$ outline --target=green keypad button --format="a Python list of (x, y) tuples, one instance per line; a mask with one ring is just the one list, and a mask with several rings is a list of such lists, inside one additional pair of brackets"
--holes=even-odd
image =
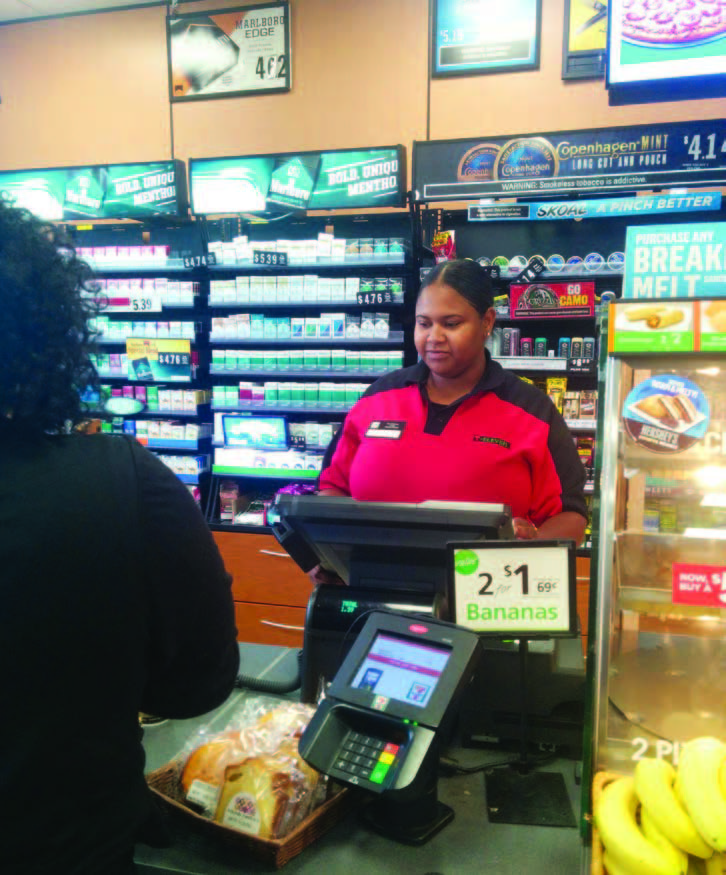
[(382, 784), (390, 767), (389, 765), (379, 762), (374, 768), (370, 775), (369, 780), (373, 783)]

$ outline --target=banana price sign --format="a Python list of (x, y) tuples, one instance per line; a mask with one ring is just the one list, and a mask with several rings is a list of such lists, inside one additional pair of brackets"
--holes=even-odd
[(570, 541), (522, 541), (518, 542), (476, 542), (449, 544), (449, 583), (448, 592), (452, 621), (478, 633), (499, 637), (512, 635), (519, 638), (542, 637), (573, 637), (578, 633), (575, 605), (575, 560), (574, 543)]

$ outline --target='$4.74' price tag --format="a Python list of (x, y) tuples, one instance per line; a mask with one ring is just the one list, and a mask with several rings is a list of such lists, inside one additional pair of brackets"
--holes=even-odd
[(475, 631), (494, 635), (537, 636), (568, 635), (575, 633), (575, 617), (571, 615), (571, 584), (574, 562), (571, 544), (562, 542), (530, 541), (532, 542), (472, 544), (454, 547), (453, 590), (454, 621)]

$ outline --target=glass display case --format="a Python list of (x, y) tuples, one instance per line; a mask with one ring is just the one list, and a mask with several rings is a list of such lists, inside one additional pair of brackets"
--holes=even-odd
[(610, 308), (600, 466), (600, 511), (597, 533), (596, 595), (590, 606), (594, 618), (591, 681), (590, 762), (585, 762), (585, 793), (593, 775), (601, 771), (631, 774), (642, 756), (665, 758), (677, 765), (679, 745), (702, 734), (726, 739), (726, 316), (726, 301), (619, 301)]

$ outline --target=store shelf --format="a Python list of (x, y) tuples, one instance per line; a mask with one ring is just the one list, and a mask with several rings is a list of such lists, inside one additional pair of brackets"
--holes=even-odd
[(597, 427), (597, 423), (596, 419), (580, 419), (576, 420), (564, 420), (571, 431), (595, 432)]
[[(305, 446), (291, 446), (291, 448), (302, 452), (313, 451), (323, 453), (328, 449), (328, 445), (318, 445), (308, 444)], [(226, 447), (224, 441), (220, 440), (212, 440), (212, 447), (217, 448), (222, 448)]]
[(197, 452), (201, 450), (199, 445), (211, 442), (209, 438), (203, 438), (197, 441), (148, 438), (140, 438), (136, 435), (136, 440), (144, 446), (151, 450), (168, 450), (191, 451)]
[(565, 358), (545, 357), (536, 357), (512, 356), (510, 357), (495, 357), (495, 360), (505, 369), (521, 371), (531, 371), (566, 372), (569, 360)]
[(285, 370), (253, 370), (249, 369), (239, 370), (224, 370), (210, 369), (210, 376), (235, 376), (297, 378), (308, 379), (312, 377), (335, 378), (355, 378), (359, 379), (376, 378), (388, 373), (388, 370), (364, 371), (318, 370), (303, 370), (299, 371)]
[(406, 266), (405, 254), (366, 259), (335, 261), (331, 259), (326, 259), (311, 261), (293, 261), (285, 265), (270, 265), (254, 264), (249, 261), (218, 264), (209, 267), (210, 273), (234, 271), (273, 273), (285, 273), (290, 270), (335, 269), (401, 267)]
[(373, 345), (384, 346), (402, 344), (404, 339), (403, 332), (390, 332), (387, 338), (293, 338), (276, 339), (272, 338), (223, 338), (210, 333), (209, 344), (218, 345), (253, 346), (261, 344), (266, 344), (280, 346), (295, 346), (314, 345), (318, 346), (337, 345)]
[(95, 339), (95, 343), (102, 345), (125, 345), (128, 340), (189, 340), (193, 345), (196, 341), (196, 334), (194, 338), (190, 337), (149, 337), (146, 335), (140, 335), (138, 336), (128, 336), (117, 338), (99, 337)]
[(272, 468), (239, 467), (220, 465), (213, 465), (212, 470), (212, 474), (231, 476), (242, 476), (269, 479), (284, 479), (289, 480), (293, 479), (316, 480), (321, 472), (317, 470)]
[[(143, 419), (144, 417), (149, 416), (155, 417), (159, 416), (171, 419), (172, 420), (179, 418), (197, 418), (200, 414), (198, 410), (192, 411), (152, 410), (145, 409), (138, 414), (133, 414), (133, 416), (138, 416)], [(130, 419), (132, 415), (127, 414), (126, 417)]]
[(382, 307), (403, 306), (404, 300), (397, 300), (372, 304), (359, 304), (354, 300), (325, 300), (285, 302), (267, 302), (259, 301), (237, 302), (218, 302), (210, 300), (209, 304), (210, 308), (221, 309), (238, 309), (242, 308), (259, 309), (302, 309), (335, 307), (339, 308), (348, 307)]
[(196, 475), (186, 474), (179, 474), (175, 472), (171, 472), (176, 475), (181, 482), (190, 485), (199, 485), (200, 479), (206, 471), (201, 474)]
[(240, 405), (232, 406), (212, 404), (212, 410), (219, 412), (233, 412), (266, 413), (272, 412), (283, 413), (304, 413), (343, 414), (352, 408), (352, 404), (344, 407), (297, 406), (247, 405)]
[(138, 380), (133, 377), (126, 374), (115, 372), (107, 372), (97, 371), (99, 378), (113, 380), (123, 380), (140, 386), (173, 383), (192, 383), (196, 378), (173, 375), (163, 379), (155, 380)]
[(135, 272), (174, 273), (188, 272), (194, 269), (184, 265), (183, 258), (171, 258), (163, 262), (147, 260), (115, 262), (99, 261), (89, 258), (82, 258), (96, 273), (117, 273), (127, 275)]
[(529, 325), (535, 322), (540, 326), (544, 326), (554, 324), (558, 325), (565, 322), (587, 322), (594, 323), (596, 318), (594, 315), (587, 315), (575, 316), (571, 315), (551, 316), (544, 317), (535, 315), (524, 317), (514, 317), (509, 314), (497, 314), (496, 319), (496, 324), (506, 323), (510, 325)]

